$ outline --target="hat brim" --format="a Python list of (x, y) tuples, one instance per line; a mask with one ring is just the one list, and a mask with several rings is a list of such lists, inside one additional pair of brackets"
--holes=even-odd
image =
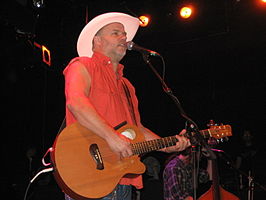
[(117, 22), (123, 24), (125, 31), (127, 34), (127, 41), (131, 41), (134, 37), (138, 29), (139, 25), (139, 19), (135, 17), (133, 17), (127, 14), (116, 12), (109, 12), (111, 13), (107, 13), (100, 15), (99, 15), (94, 18), (84, 27), (79, 36), (77, 43), (77, 51), (79, 56), (84, 56), (91, 57), (93, 53), (92, 48), (92, 42), (95, 35), (102, 27), (111, 23)]

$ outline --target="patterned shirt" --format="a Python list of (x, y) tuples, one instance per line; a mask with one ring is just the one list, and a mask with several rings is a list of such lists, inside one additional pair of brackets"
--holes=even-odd
[[(178, 157), (180, 156), (176, 156), (167, 164), (165, 168), (163, 173), (164, 187), (164, 200), (183, 200), (187, 197), (189, 196), (193, 196), (193, 188), (192, 177), (193, 167), (192, 163), (186, 164)], [(200, 168), (198, 177), (199, 179), (199, 183), (204, 183), (208, 181), (208, 174), (206, 170), (201, 169)]]

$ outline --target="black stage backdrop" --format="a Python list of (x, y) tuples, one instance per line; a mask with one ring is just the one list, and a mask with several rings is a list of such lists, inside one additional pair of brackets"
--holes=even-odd
[[(211, 118), (218, 123), (230, 124), (233, 129), (233, 135), (228, 142), (219, 145), (234, 159), (241, 146), (241, 137), (245, 129), (250, 130), (254, 137), (253, 141), (259, 149), (254, 161), (256, 177), (260, 183), (265, 184), (265, 175), (263, 171), (265, 167), (265, 79), (266, 57), (266, 9), (258, 5), (255, 0), (246, 1), (222, 0), (203, 0), (199, 5), (201, 10), (192, 21), (183, 21), (178, 18), (175, 10), (181, 5), (174, 1), (157, 1), (153, 0), (141, 1), (89, 1), (81, 0), (75, 1), (69, 0), (45, 1), (45, 7), (41, 9), (36, 9), (31, 5), (31, 1), (21, 0), (6, 1), (0, 2), (1, 6), (0, 24), (1, 28), (1, 67), (2, 77), (1, 82), (2, 100), (2, 140), (1, 149), (2, 163), (5, 170), (3, 174), (3, 189), (15, 199), (21, 199), (27, 182), (32, 173), (42, 166), (41, 158), (48, 148), (51, 147), (63, 120), (65, 111), (64, 104), (64, 80), (62, 71), (72, 57), (77, 56), (75, 46), (77, 38), (86, 21), (86, 12), (89, 20), (93, 17), (104, 12), (119, 11), (137, 15), (148, 13), (152, 16), (150, 27), (140, 28), (133, 42), (160, 53), (164, 59), (166, 67), (166, 83), (177, 97), (188, 114), (198, 125), (200, 129), (204, 129)], [(122, 61), (126, 67), (124, 73), (135, 86), (139, 101), (139, 105), (143, 124), (163, 137), (176, 134), (185, 126), (185, 120), (180, 116), (178, 108), (172, 100), (165, 94), (159, 81), (144, 61), (140, 53), (130, 51)], [(53, 182), (53, 177), (48, 175), (40, 179), (33, 188), (39, 188), (37, 192), (32, 189), (31, 194), (33, 199), (41, 199), (42, 194), (54, 193), (50, 199), (61, 199), (62, 195), (57, 187)], [(40, 49), (35, 46), (34, 42), (46, 46), (51, 52), (51, 67), (42, 62)], [(151, 61), (160, 74), (162, 73), (162, 59), (155, 57), (150, 57)], [(162, 155), (161, 160), (163, 166), (165, 155)], [(48, 188), (38, 186), (47, 186), (50, 182), (52, 186)]]

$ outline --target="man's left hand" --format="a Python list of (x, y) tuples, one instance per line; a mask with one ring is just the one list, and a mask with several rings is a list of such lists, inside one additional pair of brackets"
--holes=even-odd
[(176, 137), (178, 140), (178, 141), (175, 146), (168, 147), (166, 148), (166, 152), (170, 153), (175, 152), (179, 152), (184, 150), (188, 147), (191, 146), (190, 140), (183, 135), (187, 132), (186, 131), (184, 128), (179, 134), (180, 135), (176, 135)]

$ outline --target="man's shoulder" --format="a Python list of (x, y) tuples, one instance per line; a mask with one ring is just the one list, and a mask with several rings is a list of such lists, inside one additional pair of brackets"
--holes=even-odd
[(92, 62), (92, 58), (84, 56), (82, 57), (76, 57), (72, 59), (71, 60), (68, 65), (70, 65), (74, 63), (75, 62), (80, 62), (84, 64), (86, 64)]
[(75, 68), (82, 65), (85, 66), (88, 70), (88, 66), (91, 66), (92, 60), (91, 58), (87, 57), (83, 56), (85, 57), (76, 57), (70, 60), (70, 61), (66, 67), (65, 68), (63, 72), (63, 74), (66, 74), (69, 70), (70, 69), (77, 69)]

